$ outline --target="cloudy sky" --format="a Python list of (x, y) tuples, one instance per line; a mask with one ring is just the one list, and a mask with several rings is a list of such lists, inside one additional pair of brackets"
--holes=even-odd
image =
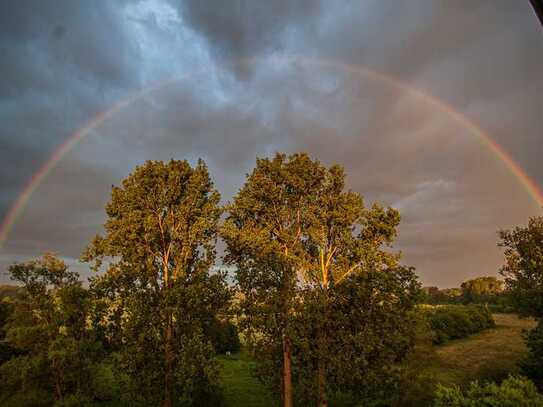
[(56, 251), (84, 273), (85, 267), (75, 261), (91, 237), (100, 231), (110, 188), (146, 159), (205, 159), (225, 202), (236, 192), (257, 156), (271, 155), (276, 151), (306, 151), (327, 164), (338, 162), (346, 167), (349, 187), (362, 193), (367, 203), (378, 201), (398, 208), (403, 216), (396, 248), (403, 250), (405, 263), (415, 266), (424, 284), (455, 286), (470, 276), (495, 275), (503, 257), (496, 246), (496, 230), (527, 222), (529, 216), (540, 214), (542, 209), (505, 164), (467, 126), (420, 94), (430, 94), (485, 130), (539, 185), (543, 185), (543, 32), (527, 1), (489, 0), (472, 1), (422, 0), (403, 2), (372, 0), (349, 1), (285, 0), (263, 1), (144, 0), (140, 1), (4, 0), (0, 3), (0, 216), (3, 220), (32, 177), (73, 134), (121, 100), (131, 100), (96, 126), (62, 158), (33, 193), (0, 249), (0, 271), (14, 261), (31, 258), (46, 250)]

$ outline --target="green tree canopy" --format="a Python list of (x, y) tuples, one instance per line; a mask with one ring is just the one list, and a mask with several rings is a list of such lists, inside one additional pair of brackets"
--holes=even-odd
[(519, 226), (509, 230), (503, 230), (499, 232), (499, 241), (498, 246), (504, 249), (505, 263), (501, 269), (501, 273), (505, 278), (505, 283), (510, 292), (513, 303), (521, 313), (539, 318), (543, 318), (543, 216), (529, 218), (528, 226)]
[(81, 404), (97, 401), (93, 385), (98, 362), (101, 357), (100, 345), (87, 324), (89, 320), (90, 302), (89, 292), (81, 286), (78, 274), (69, 270), (65, 263), (52, 254), (45, 254), (41, 259), (24, 263), (16, 263), (9, 268), (10, 277), (23, 286), (13, 302), (13, 311), (6, 326), (6, 340), (10, 346), (17, 350), (17, 355), (2, 365), (0, 369), (1, 395), (2, 405), (26, 405), (31, 406), (50, 405), (54, 402), (61, 404), (69, 400)]
[[(346, 323), (353, 321), (345, 307), (337, 306), (340, 301), (361, 305), (370, 300), (362, 295), (370, 280), (358, 277), (390, 272), (392, 279), (401, 274), (393, 274), (398, 267), (399, 255), (387, 250), (395, 236), (400, 217), (396, 210), (375, 205), (366, 209), (359, 194), (345, 190), (345, 177), (343, 169), (336, 165), (327, 168), (304, 153), (290, 155), (278, 154), (273, 159), (257, 159), (256, 166), (230, 206), (223, 233), (227, 246), (226, 262), (237, 267), (236, 279), (243, 296), (240, 304), (243, 327), (254, 339), (261, 360), (268, 359), (267, 377), (282, 385), (284, 405), (291, 405), (292, 362), (301, 379), (296, 381), (302, 387), (310, 382), (318, 396), (320, 405), (327, 405), (327, 378), (339, 383), (337, 375), (340, 370), (363, 369), (364, 362), (354, 365), (339, 357), (337, 350), (343, 347), (346, 355), (353, 344), (353, 335), (340, 336), (339, 331), (351, 332)], [(405, 312), (413, 307), (414, 301), (399, 301), (404, 295), (391, 294), (400, 287), (409, 299), (418, 286), (413, 271), (408, 269), (414, 280), (404, 286), (384, 285), (382, 292), (367, 295), (381, 295), (387, 307), (392, 305), (391, 301), (403, 305)], [(305, 348), (307, 358), (297, 350), (300, 346)], [(296, 360), (292, 361), (292, 351), (296, 352)], [(311, 342), (317, 346), (304, 346)]]
[(173, 405), (202, 405), (204, 399), (211, 403), (217, 388), (217, 369), (211, 344), (204, 334), (206, 325), (212, 323), (217, 313), (227, 302), (229, 294), (222, 273), (209, 273), (214, 261), (217, 226), (220, 215), (219, 194), (214, 188), (205, 165), (201, 159), (194, 168), (186, 161), (171, 160), (168, 164), (160, 161), (148, 161), (123, 180), (121, 186), (113, 187), (110, 201), (106, 207), (108, 217), (105, 226), (105, 235), (96, 237), (83, 256), (86, 261), (93, 261), (95, 270), (107, 260), (107, 272), (93, 280), (92, 288), (102, 300), (96, 308), (101, 312), (97, 322), (111, 343), (120, 345), (122, 371), (129, 376), (130, 403)]
[(257, 159), (256, 166), (228, 208), (228, 215), (221, 233), (227, 245), (225, 263), (237, 266), (236, 280), (243, 297), (240, 302), (242, 323), (250, 339), (255, 341), (255, 348), (268, 353), (271, 348), (282, 353), (282, 359), (279, 363), (281, 373), (282, 395), (285, 406), (292, 407), (292, 361), (291, 324), (298, 288), (298, 273), (302, 270), (304, 254), (302, 240), (316, 209), (315, 192), (321, 185), (324, 175), (324, 168), (305, 154), (296, 154), (289, 157), (278, 153), (273, 159), (263, 158)]
[(504, 282), (492, 276), (488, 276), (484, 277), (479, 277), (465, 281), (461, 284), (462, 294), (465, 302), (487, 302), (503, 292), (504, 288)]

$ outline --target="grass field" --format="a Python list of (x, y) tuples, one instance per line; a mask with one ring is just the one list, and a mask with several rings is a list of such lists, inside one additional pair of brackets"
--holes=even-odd
[[(521, 332), (535, 327), (535, 321), (527, 319), (520, 319), (516, 316), (511, 314), (494, 314), (496, 328), (490, 329), (465, 339), (452, 341), (443, 346), (434, 347), (433, 351), (424, 362), (422, 369), (425, 376), (445, 385), (457, 384), (462, 386), (473, 380), (498, 380), (517, 370), (516, 364), (522, 358), (526, 351)], [(221, 375), (227, 407), (263, 407), (274, 406), (273, 400), (264, 387), (251, 374), (255, 362), (244, 351), (230, 356), (221, 356), (219, 360), (221, 365)]]
[(536, 323), (530, 319), (521, 319), (512, 314), (493, 314), (496, 323), (496, 327), (464, 339), (453, 341), (443, 346), (437, 347), (431, 363), (425, 371), (438, 382), (448, 385), (453, 384), (464, 385), (471, 380), (499, 380), (511, 373), (517, 372), (517, 364), (526, 352), (526, 348), (522, 338), (522, 331), (532, 329)]
[(219, 359), (221, 371), (221, 377), (225, 400), (227, 407), (265, 407), (274, 406), (273, 399), (266, 389), (252, 374), (252, 370), (254, 369), (255, 363), (246, 352), (243, 351), (229, 356), (220, 356)]

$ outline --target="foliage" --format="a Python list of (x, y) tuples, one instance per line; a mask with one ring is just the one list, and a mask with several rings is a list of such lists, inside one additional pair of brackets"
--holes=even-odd
[(489, 276), (487, 277), (479, 277), (463, 282), (461, 285), (463, 300), (466, 303), (494, 303), (498, 300), (499, 295), (503, 293), (504, 288), (504, 284), (502, 280), (499, 280), (495, 277)]
[(386, 395), (392, 399), (390, 405), (397, 407), (418, 407), (430, 405), (433, 400), (433, 396), (437, 382), (435, 373), (428, 370), (429, 366), (435, 365), (437, 359), (436, 350), (433, 341), (435, 336), (431, 328), (428, 319), (417, 309), (410, 311), (408, 319), (412, 323), (413, 329), (411, 349), (407, 354), (402, 363), (399, 372), (396, 391), (392, 394)]
[(17, 350), (11, 346), (5, 341), (7, 324), (13, 312), (13, 302), (11, 301), (0, 299), (0, 366), (5, 362), (9, 360), (18, 354)]
[(94, 391), (92, 384), (96, 369), (102, 356), (100, 344), (87, 325), (90, 299), (88, 291), (81, 286), (77, 273), (71, 272), (63, 262), (51, 254), (45, 254), (40, 260), (13, 264), (9, 270), (12, 279), (24, 285), (13, 303), (13, 311), (6, 326), (6, 342), (18, 352), (18, 356), (12, 358), (0, 367), (1, 401), (3, 405), (51, 405), (54, 399), (56, 405), (61, 405), (71, 399), (98, 401), (99, 397)]
[(459, 288), (449, 288), (441, 289), (431, 286), (433, 287), (424, 287), (423, 290), (425, 294), (424, 303), (435, 305), (440, 304), (457, 304), (462, 303), (463, 299), (462, 294), (462, 290)]
[[(342, 356), (357, 354), (360, 349), (354, 338), (359, 333), (359, 326), (372, 322), (375, 330), (367, 331), (370, 336), (387, 327), (390, 320), (380, 314), (372, 320), (371, 312), (357, 314), (353, 310), (374, 300), (371, 296), (380, 297), (382, 309), (393, 308), (401, 315), (414, 305), (414, 292), (419, 290), (413, 271), (398, 266), (399, 255), (386, 250), (395, 237), (400, 217), (396, 210), (375, 205), (366, 209), (359, 194), (345, 190), (345, 177), (342, 167), (335, 165), (328, 168), (304, 154), (285, 155), (279, 153), (272, 159), (258, 159), (255, 168), (229, 208), (229, 215), (222, 230), (227, 246), (226, 262), (237, 267), (236, 280), (243, 295), (240, 304), (240, 322), (260, 360), (259, 373), (277, 389), (282, 387), (282, 395), (290, 393), (291, 371), (295, 373), (297, 398), (308, 400), (310, 394), (319, 398), (319, 403), (324, 405), (334, 386), (351, 391), (360, 384), (372, 361), (383, 369), (394, 369), (389, 362), (399, 360), (399, 354), (407, 352), (407, 347), (399, 346), (392, 352), (383, 342), (360, 357), (358, 364)], [(396, 341), (395, 333), (409, 326), (397, 322), (389, 340)], [(407, 337), (400, 335), (405, 343), (409, 342)], [(387, 359), (388, 354), (396, 355)]]
[(215, 317), (206, 328), (206, 334), (210, 339), (214, 349), (217, 354), (223, 354), (227, 352), (237, 352), (240, 350), (241, 346), (237, 328), (233, 323), (228, 320), (221, 321)]
[(489, 383), (481, 384), (477, 382), (473, 382), (464, 394), (459, 387), (454, 387), (450, 388), (439, 386), (436, 392), (435, 407), (478, 407), (482, 406), (495, 407), (532, 407), (543, 406), (543, 396), (537, 392), (535, 385), (526, 378), (510, 376), (499, 385), (495, 383)]
[(537, 326), (526, 334), (525, 337), (526, 344), (529, 350), (528, 354), (521, 364), (524, 373), (538, 384), (543, 389), (543, 322), (541, 319)]
[(495, 323), (490, 312), (486, 307), (475, 305), (469, 305), (465, 306), (459, 305), (449, 305), (447, 306), (440, 306), (428, 308), (423, 308), (422, 311), (427, 317), (430, 323), (431, 329), (435, 332), (434, 343), (439, 344), (445, 343), (449, 340), (463, 338), (488, 328), (494, 327)]
[(326, 367), (327, 395), (331, 402), (354, 400), (368, 402), (378, 400), (386, 405), (397, 395), (402, 372), (401, 365), (414, 346), (416, 322), (413, 310), (419, 295), (419, 284), (413, 269), (400, 267), (394, 269), (368, 271), (351, 275), (329, 291), (326, 350), (324, 354), (315, 340), (322, 325), (319, 293), (314, 291), (305, 293), (303, 302), (297, 315), (296, 332), (294, 339), (297, 400), (304, 405), (313, 405), (317, 401), (319, 384), (317, 375), (319, 359), (324, 359)]
[(278, 375), (267, 375), (277, 389), (282, 382), (281, 390), (285, 405), (292, 405), (291, 326), (298, 288), (297, 273), (301, 268), (303, 257), (303, 234), (315, 209), (314, 194), (322, 182), (324, 171), (320, 163), (313, 161), (305, 154), (296, 154), (287, 158), (284, 154), (278, 154), (272, 159), (257, 159), (256, 166), (228, 208), (228, 215), (221, 233), (227, 245), (225, 263), (236, 266), (236, 281), (242, 296), (239, 302), (240, 326), (244, 332), (250, 347), (259, 354), (259, 360), (271, 367)]
[(84, 260), (92, 261), (94, 269), (99, 269), (104, 261), (108, 264), (106, 273), (93, 279), (91, 287), (97, 298), (94, 322), (108, 346), (120, 354), (115, 368), (124, 373), (127, 379), (123, 386), (125, 397), (130, 404), (200, 405), (204, 399), (213, 400), (218, 397), (217, 368), (211, 343), (205, 335), (206, 329), (226, 304), (230, 296), (222, 273), (210, 274), (210, 268), (214, 262), (217, 225), (221, 212), (218, 203), (220, 198), (211, 181), (205, 164), (201, 160), (193, 169), (187, 161), (173, 161), (168, 162), (150, 161), (139, 167), (123, 181), (121, 187), (113, 187), (111, 199), (106, 208), (108, 218), (105, 225), (105, 235), (96, 237), (83, 256)]
[(543, 216), (530, 218), (527, 226), (520, 226), (510, 230), (503, 230), (499, 232), (500, 239), (498, 246), (504, 248), (505, 262), (501, 269), (501, 273), (505, 278), (505, 283), (510, 293), (512, 303), (520, 313), (538, 318), (543, 318)]

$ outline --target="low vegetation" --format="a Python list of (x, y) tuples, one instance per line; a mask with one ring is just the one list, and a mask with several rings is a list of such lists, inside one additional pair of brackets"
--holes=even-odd
[(430, 327), (434, 334), (434, 343), (438, 344), (442, 344), (452, 339), (457, 339), (464, 338), (487, 329), (495, 326), (494, 320), (489, 310), (485, 307), (477, 305), (469, 305), (465, 306), (459, 305), (453, 305), (449, 306), (443, 306), (425, 307), (421, 310), (429, 322)]
[(499, 385), (495, 383), (485, 383), (473, 382), (466, 391), (462, 392), (460, 388), (456, 386), (451, 388), (443, 387), (438, 387), (434, 403), (434, 407), (453, 407), (486, 406), (504, 406), (527, 407), (539, 407), (543, 406), (543, 396), (539, 394), (535, 385), (527, 379), (511, 376), (505, 380)]

